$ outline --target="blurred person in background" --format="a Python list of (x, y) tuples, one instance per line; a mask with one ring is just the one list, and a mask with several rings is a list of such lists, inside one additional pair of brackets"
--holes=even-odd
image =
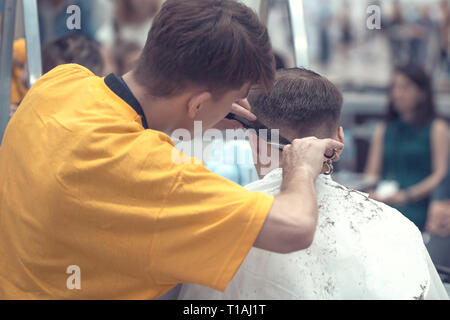
[(342, 7), (340, 15), (338, 18), (338, 21), (340, 28), (341, 35), (340, 36), (341, 49), (344, 57), (346, 60), (349, 59), (350, 51), (352, 45), (354, 41), (354, 37), (352, 24), (351, 17), (351, 7), (349, 1), (344, 1)]
[[(71, 34), (81, 34), (90, 40), (99, 42), (105, 66), (104, 67), (105, 73), (109, 73), (115, 71), (111, 55), (110, 48), (113, 48), (114, 30), (113, 25), (114, 17), (113, 10), (116, 0), (38, 0), (38, 5), (39, 23), (41, 43), (43, 46), (47, 43)], [(74, 17), (78, 12), (70, 8), (73, 4), (79, 8), (79, 14), (80, 28), (75, 27), (71, 30), (68, 26), (68, 22), (75, 22)]]
[(446, 89), (450, 89), (450, 56), (449, 52), (450, 48), (450, 7), (449, 0), (442, 0), (440, 4), (440, 14), (441, 12), (440, 21), (440, 37), (439, 35), (440, 40), (441, 60), (441, 64), (443, 68), (444, 76), (444, 81), (443, 86), (444, 90)]
[(428, 70), (433, 70), (434, 55), (433, 49), (437, 48), (438, 42), (437, 43), (438, 28), (437, 24), (433, 20), (431, 16), (431, 7), (428, 3), (418, 8), (419, 14), (419, 18), (408, 27), (411, 29), (412, 33), (409, 43), (409, 62), (420, 65)]
[(122, 75), (133, 69), (133, 68), (141, 53), (142, 49), (140, 45), (135, 42), (124, 40), (119, 40), (116, 44), (113, 52), (114, 58), (115, 72), (120, 75)]
[(393, 2), (393, 8), (392, 17), (386, 22), (385, 29), (389, 40), (392, 59), (392, 65), (398, 65), (406, 62), (405, 52), (406, 46), (405, 35), (406, 25), (401, 6), (398, 0)]
[(319, 61), (323, 67), (327, 67), (330, 61), (331, 57), (331, 47), (330, 30), (330, 26), (332, 22), (332, 14), (331, 10), (327, 4), (323, 0), (320, 5), (320, 12), (319, 10), (317, 25), (318, 23), (318, 38), (320, 43), (319, 50)]
[[(450, 170), (446, 177), (439, 186), (433, 194), (432, 201), (429, 208), (428, 217), (426, 225), (426, 230), (428, 233), (442, 237), (450, 237)], [(450, 266), (450, 260), (447, 261), (449, 266)], [(450, 247), (449, 249), (446, 253), (450, 252)], [(450, 241), (448, 241), (449, 246), (450, 245)], [(450, 255), (448, 255), (449, 260)]]
[(61, 64), (75, 63), (83, 66), (99, 76), (103, 76), (104, 64), (103, 58), (101, 54), (100, 45), (80, 34), (72, 34), (55, 40), (48, 43), (42, 48), (42, 58), (43, 72), (44, 74)]
[[(123, 70), (129, 70), (129, 66), (134, 62), (137, 55), (137, 50), (142, 50), (145, 44), (149, 30), (152, 24), (154, 17), (161, 7), (163, 0), (119, 0), (112, 2), (101, 0), (95, 4), (97, 12), (105, 12), (105, 14), (99, 17), (99, 26), (96, 32), (96, 38), (102, 45), (102, 51), (106, 65), (107, 73), (124, 74)], [(126, 57), (120, 57), (123, 53)]]
[(161, 7), (163, 0), (117, 0), (115, 10), (115, 27), (118, 40), (119, 39), (124, 39), (138, 44), (142, 48), (143, 48), (147, 39), (148, 31), (152, 24), (153, 18)]
[[(20, 103), (26, 94), (27, 90), (26, 84), (22, 81), (26, 73), (26, 42), (24, 38), (19, 38), (13, 41), (12, 56), (12, 69), (11, 78), (10, 101), (10, 117), (12, 116)], [(0, 0), (0, 30), (2, 25), (2, 20), (3, 0)], [(2, 34), (0, 31), (0, 42), (1, 44)]]
[(450, 269), (450, 186), (450, 173), (449, 171), (446, 177), (433, 194), (431, 203), (429, 208), (426, 226), (426, 231), (429, 235), (429, 237), (424, 237), (426, 245), (433, 262), (441, 273), (442, 280), (450, 283), (450, 274), (448, 272), (443, 272), (443, 268)]
[[(42, 69), (44, 74), (48, 72), (57, 66), (62, 64), (75, 63), (83, 66), (99, 76), (103, 75), (104, 67), (104, 61), (101, 52), (100, 45), (80, 34), (71, 34), (47, 43), (41, 50), (42, 60)], [(22, 99), (28, 91), (26, 59), (25, 52), (25, 39), (20, 39), (15, 42), (14, 47), (15, 57), (13, 69), (12, 86), (12, 92), (10, 110), (10, 118), (14, 115)]]
[(18, 107), (18, 106), (26, 94), (28, 90), (27, 85), (24, 80), (26, 73), (26, 42), (24, 38), (16, 40), (13, 44), (13, 60), (11, 82), (10, 114), (10, 118), (14, 114)]
[(370, 148), (367, 166), (365, 172), (368, 176), (381, 180), (376, 191), (371, 191), (371, 197), (391, 205), (397, 209), (417, 225), (420, 230), (424, 230), (427, 217), (427, 212), (431, 194), (446, 175), (449, 144), (447, 122), (436, 117), (431, 81), (429, 77), (421, 67), (412, 64), (400, 67), (395, 70), (386, 117), (385, 121), (376, 128)]

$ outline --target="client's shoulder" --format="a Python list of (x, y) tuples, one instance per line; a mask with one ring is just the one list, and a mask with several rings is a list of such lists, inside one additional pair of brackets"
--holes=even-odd
[(329, 177), (321, 175), (316, 182), (317, 195), (319, 207), (319, 211), (325, 215), (329, 215), (333, 213), (339, 219), (348, 220), (352, 221), (354, 225), (358, 225), (362, 227), (366, 226), (372, 228), (380, 227), (385, 230), (387, 224), (390, 228), (394, 228), (395, 230), (410, 233), (417, 233), (418, 231), (414, 224), (410, 221), (396, 209), (389, 206), (381, 202), (369, 198), (368, 194), (346, 187), (334, 181)]
[(282, 181), (282, 168), (278, 168), (271, 171), (261, 179), (258, 180), (246, 185), (245, 188), (251, 191), (259, 191), (271, 195), (276, 195), (280, 192)]

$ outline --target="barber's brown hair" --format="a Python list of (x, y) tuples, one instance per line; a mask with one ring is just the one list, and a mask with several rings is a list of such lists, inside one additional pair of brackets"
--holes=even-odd
[(155, 18), (142, 54), (134, 71), (134, 77), (141, 84), (146, 87), (150, 94), (159, 97), (175, 95), (179, 93), (189, 85), (197, 85), (204, 86), (216, 96), (230, 90), (240, 89), (247, 82), (261, 86), (268, 91), (272, 88), (275, 73), (274, 60), (271, 45), (266, 27), (260, 22), (256, 14), (248, 7), (234, 0), (167, 0)]

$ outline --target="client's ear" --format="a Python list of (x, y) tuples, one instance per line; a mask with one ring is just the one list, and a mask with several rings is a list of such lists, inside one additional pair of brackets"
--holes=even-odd
[(249, 142), (251, 149), (257, 151), (258, 149), (258, 141), (259, 137), (251, 130), (248, 131)]
[(252, 152), (253, 161), (256, 165), (259, 161), (258, 156), (259, 152), (258, 147), (258, 141), (259, 137), (256, 134), (256, 133), (251, 130), (248, 131), (249, 142)]
[(212, 99), (212, 94), (209, 92), (201, 92), (193, 95), (189, 98), (187, 106), (188, 108), (188, 114), (189, 118), (194, 119), (195, 119), (200, 111), (205, 105), (208, 101)]
[[(344, 148), (345, 146), (345, 139), (344, 130), (342, 126), (341, 125), (338, 129), (336, 137), (336, 140), (344, 144)], [(338, 151), (338, 155), (340, 156), (343, 151), (343, 149), (342, 149)]]

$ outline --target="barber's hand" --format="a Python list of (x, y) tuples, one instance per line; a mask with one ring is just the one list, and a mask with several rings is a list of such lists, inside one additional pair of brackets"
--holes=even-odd
[[(255, 121), (257, 117), (251, 112), (251, 107), (246, 98), (236, 103), (232, 105), (231, 113), (245, 118), (251, 121)], [(220, 130), (233, 129), (240, 129), (243, 127), (241, 123), (237, 121), (228, 119), (223, 119), (213, 127)]]
[(307, 137), (309, 138), (296, 139), (289, 145), (284, 148), (282, 154), (283, 179), (289, 179), (295, 175), (296, 170), (302, 170), (309, 173), (314, 180), (318, 177), (318, 175), (326, 171), (329, 168), (323, 164), (327, 159), (324, 154), (326, 154), (331, 156), (334, 148), (338, 151), (343, 149), (344, 145), (336, 140), (330, 139), (318, 139), (314, 137)]

